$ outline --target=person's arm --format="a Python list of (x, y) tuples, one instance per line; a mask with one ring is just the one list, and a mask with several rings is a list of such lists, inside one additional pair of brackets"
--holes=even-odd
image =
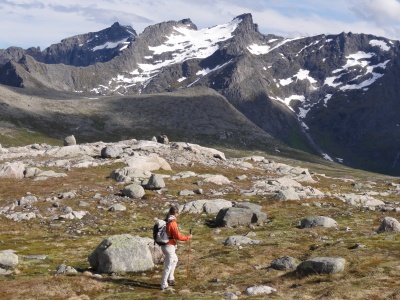
[(176, 222), (171, 222), (170, 225), (170, 235), (173, 239), (181, 241), (186, 241), (190, 239), (192, 237), (190, 236), (181, 235), (180, 233)]

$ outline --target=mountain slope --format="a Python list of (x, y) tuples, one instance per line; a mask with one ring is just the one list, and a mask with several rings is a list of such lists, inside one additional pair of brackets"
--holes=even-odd
[(211, 89), (200, 87), (192, 88), (177, 92), (136, 96), (125, 96), (90, 98), (73, 94), (64, 94), (58, 100), (56, 94), (52, 93), (40, 96), (21, 93), (18, 89), (10, 89), (4, 86), (0, 86), (0, 103), (2, 107), (0, 117), (3, 122), (2, 128), (10, 128), (13, 123), (21, 128), (42, 133), (55, 138), (62, 138), (70, 134), (74, 134), (78, 141), (111, 140), (126, 139), (136, 137), (147, 139), (159, 134), (167, 134), (170, 140), (177, 141), (184, 140), (190, 142), (202, 141), (209, 145), (220, 145), (242, 149), (255, 149), (262, 147), (267, 150), (274, 151), (277, 146), (281, 151), (287, 148), (252, 123), (232, 106), (226, 99)]

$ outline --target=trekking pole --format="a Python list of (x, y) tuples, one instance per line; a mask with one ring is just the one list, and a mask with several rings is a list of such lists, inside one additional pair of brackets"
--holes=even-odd
[[(187, 241), (189, 242), (188, 249), (188, 257), (187, 272), (187, 283), (186, 283), (188, 286), (189, 273), (190, 257), (190, 239)], [(192, 229), (190, 229), (190, 236), (192, 233)]]

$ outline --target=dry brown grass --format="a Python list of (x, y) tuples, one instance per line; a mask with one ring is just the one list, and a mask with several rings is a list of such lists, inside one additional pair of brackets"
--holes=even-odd
[[(187, 281), (188, 244), (181, 244), (178, 250), (180, 263), (175, 274), (179, 283), (174, 294), (163, 293), (158, 289), (162, 268), (138, 274), (120, 274), (116, 277), (105, 274), (103, 279), (96, 280), (86, 276), (81, 272), (74, 276), (55, 276), (55, 268), (62, 263), (84, 270), (90, 267), (86, 258), (104, 238), (114, 234), (127, 233), (150, 237), (154, 217), (162, 217), (166, 202), (182, 203), (208, 197), (202, 194), (186, 197), (178, 196), (179, 190), (199, 188), (194, 183), (200, 178), (188, 178), (176, 181), (166, 180), (168, 192), (162, 195), (147, 190), (144, 200), (134, 201), (121, 199), (128, 209), (124, 212), (111, 213), (97, 208), (98, 204), (92, 197), (97, 193), (108, 195), (107, 187), (112, 186), (115, 194), (123, 187), (107, 177), (120, 164), (86, 169), (72, 169), (66, 178), (35, 182), (29, 179), (20, 181), (0, 179), (0, 206), (8, 205), (30, 192), (39, 198), (39, 202), (34, 204), (44, 215), (51, 204), (45, 199), (70, 190), (77, 190), (78, 198), (58, 200), (61, 206), (70, 206), (75, 210), (87, 210), (91, 214), (83, 220), (65, 220), (60, 227), (50, 226), (57, 221), (41, 219), (15, 223), (0, 215), (0, 250), (13, 249), (20, 255), (47, 254), (47, 258), (42, 261), (22, 259), (16, 269), (17, 274), (0, 279), (0, 299), (211, 299), (220, 299), (224, 291), (235, 290), (244, 291), (247, 287), (255, 285), (269, 285), (279, 290), (268, 299), (399, 299), (400, 291), (400, 256), (399, 237), (394, 234), (375, 234), (380, 219), (385, 216), (398, 217), (398, 213), (371, 211), (349, 206), (332, 197), (294, 201), (280, 202), (265, 196), (241, 197), (237, 191), (251, 187), (250, 181), (236, 181), (235, 177), (243, 174), (260, 177), (274, 175), (258, 169), (245, 171), (222, 168), (214, 169), (197, 164), (189, 170), (202, 174), (206, 173), (223, 174), (233, 181), (230, 192), (219, 198), (238, 201), (251, 201), (261, 205), (271, 221), (252, 229), (246, 227), (232, 228), (222, 228), (219, 234), (212, 233), (209, 223), (213, 216), (181, 214), (179, 222), (184, 235), (193, 228), (194, 238), (191, 243), (189, 277)], [(318, 256), (338, 256), (346, 258), (347, 266), (342, 274), (300, 277), (293, 272), (285, 272), (268, 269), (271, 260), (288, 254), (300, 260)], [(313, 215), (327, 215), (339, 222), (338, 230), (330, 228), (298, 229), (300, 219)], [(319, 177), (320, 181), (312, 186), (323, 191), (338, 192), (354, 192), (354, 187), (349, 183), (330, 178)], [(257, 245), (243, 245), (243, 249), (223, 246), (222, 242), (230, 235), (244, 235), (253, 230), (261, 243)], [(226, 188), (205, 182), (201, 187), (205, 193)], [(386, 179), (377, 177), (374, 189), (383, 191), (387, 188)], [(164, 174), (173, 174), (189, 168), (173, 166), (173, 172), (163, 171)], [(92, 206), (83, 208), (78, 206), (79, 201), (89, 202)], [(365, 248), (351, 249), (357, 243), (366, 244)], [(361, 174), (358, 183), (369, 176)], [(315, 202), (323, 203), (322, 207), (314, 206)], [(396, 196), (391, 196), (389, 201), (397, 201)], [(344, 227), (350, 227), (352, 231), (345, 231)], [(333, 191), (331, 184), (337, 185)], [(219, 282), (212, 282), (215, 277)]]

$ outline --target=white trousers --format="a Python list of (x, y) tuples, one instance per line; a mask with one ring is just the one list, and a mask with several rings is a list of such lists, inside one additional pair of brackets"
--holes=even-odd
[(162, 279), (161, 288), (167, 288), (168, 286), (168, 280), (174, 280), (174, 272), (178, 262), (178, 258), (175, 251), (176, 251), (176, 246), (172, 245), (164, 245), (166, 246), (161, 246), (161, 248), (165, 256), (164, 265), (164, 267)]

